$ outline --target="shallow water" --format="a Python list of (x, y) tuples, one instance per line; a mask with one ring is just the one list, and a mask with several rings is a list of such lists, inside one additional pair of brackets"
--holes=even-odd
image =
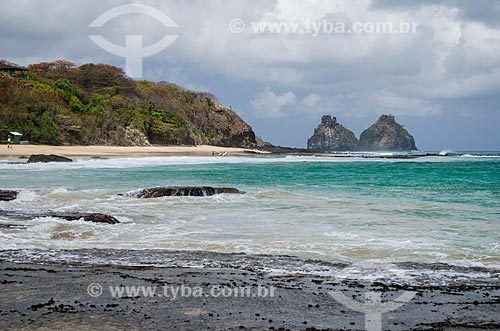
[[(57, 219), (43, 218), (26, 221), (0, 217), (0, 224), (24, 224), (27, 228), (0, 228), (0, 249), (72, 249), (95, 248), (202, 250), (222, 252), (241, 252), (255, 254), (283, 254), (353, 263), (357, 265), (382, 266), (400, 262), (443, 263), (455, 265), (500, 268), (500, 158), (496, 156), (465, 155), (454, 157), (427, 157), (409, 160), (315, 157), (178, 157), (124, 158), (103, 160), (87, 159), (68, 164), (10, 164), (0, 161), (0, 188), (21, 190), (19, 198), (11, 202), (0, 202), (0, 209), (44, 210), (49, 209), (109, 213), (123, 222), (118, 225), (93, 224), (81, 221), (69, 222)], [(221, 195), (209, 197), (168, 197), (153, 199), (139, 199), (117, 195), (140, 188), (170, 185), (192, 185), (231, 186), (246, 191), (245, 195)]]

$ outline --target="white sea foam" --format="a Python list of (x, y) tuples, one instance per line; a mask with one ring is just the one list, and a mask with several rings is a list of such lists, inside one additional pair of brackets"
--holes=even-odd
[(16, 199), (18, 203), (19, 202), (28, 202), (33, 201), (38, 197), (38, 193), (34, 191), (28, 190), (21, 190), (18, 194)]
[(67, 188), (59, 187), (54, 189), (51, 192), (51, 194), (64, 194), (68, 193), (68, 189)]
[[(63, 211), (73, 211), (102, 212), (114, 215), (121, 221), (120, 225), (97, 224), (80, 221), (69, 222), (51, 218), (19, 221), (4, 219), (3, 223), (25, 224), (27, 228), (0, 229), (6, 235), (0, 242), (0, 249), (25, 247), (34, 248), (100, 248), (153, 249), (157, 248), (214, 250), (214, 251), (297, 255), (304, 257), (313, 257), (356, 261), (381, 259), (387, 261), (455, 262), (459, 260), (469, 265), (500, 266), (498, 255), (498, 246), (491, 245), (484, 247), (473, 245), (464, 248), (468, 253), (463, 256), (463, 242), (474, 239), (478, 232), (490, 233), (492, 224), (477, 221), (472, 228), (468, 222), (455, 222), (438, 219), (431, 221), (410, 216), (401, 216), (416, 208), (414, 204), (399, 203), (400, 213), (391, 215), (393, 208), (383, 200), (379, 201), (337, 196), (321, 196), (312, 200), (309, 195), (278, 190), (263, 190), (242, 195), (218, 195), (210, 197), (166, 197), (155, 199), (137, 199), (118, 196), (109, 190), (94, 190), (68, 191), (52, 189), (37, 196), (37, 204), (30, 209), (53, 209)], [(26, 209), (25, 202), (14, 202), (14, 206)], [(454, 212), (460, 213), (469, 211), (457, 205)], [(460, 234), (460, 238), (453, 236), (455, 232)], [(435, 208), (423, 212), (435, 212)]]
[[(144, 182), (128, 184), (120, 169), (163, 166), (168, 165), (185, 165), (185, 169), (192, 170), (191, 165), (225, 163), (242, 164), (246, 163), (349, 162), (475, 162), (475, 157), (425, 157), (414, 160), (370, 159), (303, 156), (267, 157), (169, 157), (123, 158), (104, 160), (87, 159), (68, 164), (9, 164), (0, 162), (0, 169), (7, 178), (25, 178), (30, 184), (29, 189), (20, 189), (19, 199), (9, 202), (0, 202), (0, 209), (44, 210), (100, 212), (116, 216), (122, 223), (117, 225), (98, 224), (81, 221), (70, 222), (54, 218), (38, 218), (34, 220), (22, 220), (0, 217), (0, 225), (14, 224), (26, 227), (0, 227), (0, 249), (36, 248), (41, 249), (78, 249), (91, 248), (140, 250), (145, 249), (199, 250), (232, 253), (265, 254), (284, 254), (310, 258), (349, 261), (353, 262), (352, 267), (343, 274), (347, 277), (368, 277), (381, 274), (404, 277), (407, 271), (397, 267), (397, 263), (411, 261), (423, 263), (446, 263), (465, 266), (500, 268), (498, 211), (495, 191), (457, 192), (450, 201), (442, 202), (441, 197), (425, 191), (406, 194), (407, 186), (391, 188), (390, 194), (384, 195), (368, 185), (361, 193), (354, 187), (341, 183), (333, 189), (319, 192), (300, 181), (282, 186), (270, 186), (265, 183), (261, 186), (237, 187), (249, 191), (244, 195), (221, 194), (209, 197), (165, 197), (154, 199), (139, 199), (116, 195), (135, 187), (143, 187)], [(63, 183), (56, 180), (38, 188), (43, 171), (62, 170), (82, 169), (74, 172), (76, 179), (62, 177)], [(296, 268), (292, 270), (271, 264), (262, 270), (275, 274), (315, 272), (319, 275), (329, 275), (330, 269)], [(118, 186), (108, 185), (102, 171), (85, 171), (85, 169), (117, 168), (104, 174), (117, 175), (122, 181)], [(83, 182), (97, 173), (102, 177), (97, 178), (98, 188), (91, 188)], [(125, 257), (116, 259), (125, 264), (135, 262)], [(200, 264), (196, 261), (191, 266), (215, 265), (206, 261)], [(461, 203), (475, 198), (479, 203)], [(152, 263), (161, 265), (162, 261), (158, 259)]]
[(490, 154), (492, 155), (486, 154), (487, 155), (470, 154), (462, 154), (464, 155), (460, 155), (457, 157), (466, 158), (500, 158), (500, 155), (496, 155)]
[(19, 263), (51, 263), (95, 265), (103, 264), (120, 266), (124, 265), (166, 267), (180, 267), (217, 269), (224, 268), (236, 268), (264, 273), (272, 277), (287, 277), (293, 275), (307, 275), (327, 277), (326, 282), (340, 282), (353, 280), (359, 282), (367, 282), (380, 281), (387, 284), (397, 284), (413, 286), (438, 286), (454, 284), (480, 285), (497, 285), (498, 278), (500, 271), (489, 269), (474, 269), (457, 267), (452, 265), (418, 264), (413, 264), (400, 265), (383, 262), (362, 262), (350, 264), (346, 261), (326, 261), (296, 258), (285, 256), (262, 256), (223, 254), (210, 252), (183, 250), (150, 250), (146, 251), (136, 250), (97, 250), (93, 249), (61, 250), (19, 249), (0, 251), (0, 260), (6, 260)]
[(444, 156), (446, 156), (452, 154), (452, 155), (457, 153), (451, 150), (447, 149), (445, 150), (443, 150), (439, 152), (439, 155)]
[[(222, 157), (200, 156), (174, 156), (152, 157), (121, 157), (106, 159), (76, 159), (71, 163), (34, 163), (30, 164), (18, 163), (11, 163), (4, 160), (0, 161), (0, 170), (11, 170), (36, 171), (66, 169), (101, 169), (149, 167), (176, 165), (222, 164), (262, 164), (282, 162), (393, 162), (448, 162), (460, 160), (458, 157), (449, 157), (429, 156), (410, 159), (374, 158), (377, 156), (385, 156), (396, 155), (393, 153), (370, 153), (349, 153), (350, 157), (345, 157), (333, 154), (329, 155), (315, 156), (304, 155), (270, 156), (232, 156)], [(499, 155), (487, 156), (474, 155), (464, 154), (465, 157), (473, 158), (478, 157), (500, 157)]]

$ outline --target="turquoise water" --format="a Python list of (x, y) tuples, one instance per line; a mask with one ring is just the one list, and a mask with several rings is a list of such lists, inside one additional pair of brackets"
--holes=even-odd
[[(130, 249), (161, 248), (293, 255), (370, 264), (412, 261), (429, 263), (442, 262), (456, 265), (500, 268), (500, 157), (429, 157), (412, 160), (372, 160), (338, 158), (290, 157), (170, 157), (98, 160), (80, 160), (71, 164), (14, 164), (0, 163), (0, 187), (22, 190), (19, 199), (12, 202), (0, 202), (0, 209), (50, 209), (92, 211), (113, 214), (123, 223), (116, 225), (106, 225), (48, 219), (25, 221), (0, 218), (0, 223), (21, 223), (27, 226), (23, 229), (0, 228), (0, 249), (32, 248), (125, 248)], [(145, 200), (116, 195), (140, 188), (169, 185), (196, 185), (231, 186), (246, 191), (246, 195), (224, 195), (208, 197), (169, 197)]]

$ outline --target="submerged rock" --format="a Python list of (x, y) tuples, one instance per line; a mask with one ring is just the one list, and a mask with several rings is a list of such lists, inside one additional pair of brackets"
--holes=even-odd
[(110, 215), (99, 213), (66, 213), (60, 214), (62, 213), (56, 213), (51, 217), (56, 217), (64, 219), (70, 221), (82, 219), (88, 222), (102, 223), (111, 224), (116, 224), (120, 223), (116, 218)]
[(53, 154), (48, 155), (44, 154), (35, 154), (30, 156), (27, 162), (28, 163), (38, 163), (59, 162), (73, 162), (73, 160), (69, 158)]
[(381, 150), (392, 151), (406, 151), (417, 150), (414, 139), (403, 126), (396, 122), (393, 115), (381, 115), (377, 122), (361, 133), (360, 138), (360, 149), (367, 151)]
[(7, 190), (0, 190), (0, 201), (11, 201), (16, 199), (17, 197), (18, 192), (17, 191)]
[(217, 194), (227, 193), (236, 194), (242, 194), (246, 193), (235, 188), (231, 188), (225, 187), (217, 188), (205, 186), (187, 187), (175, 186), (170, 187), (164, 187), (148, 188), (137, 191), (130, 192), (124, 195), (128, 196), (140, 198), (153, 198), (167, 196), (211, 196)]
[(5, 210), (0, 210), (0, 216), (4, 216), (27, 219), (31, 219), (41, 217), (51, 217), (64, 219), (70, 221), (78, 220), (82, 219), (85, 221), (90, 222), (112, 224), (116, 224), (120, 223), (117, 219), (112, 216), (104, 214), (98, 213), (91, 213), (69, 212), (45, 211), (27, 211)]
[(325, 152), (338, 151), (350, 151), (358, 149), (359, 142), (353, 132), (347, 129), (336, 121), (336, 118), (329, 115), (324, 115), (321, 120), (321, 124), (314, 130), (314, 134), (309, 139), (307, 143), (307, 149), (313, 151)]

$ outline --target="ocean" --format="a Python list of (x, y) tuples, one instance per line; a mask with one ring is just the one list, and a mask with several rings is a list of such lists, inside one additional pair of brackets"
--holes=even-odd
[[(19, 164), (0, 161), (0, 188), (20, 190), (19, 199), (9, 202), (0, 202), (0, 210), (45, 210), (99, 212), (115, 216), (122, 223), (113, 225), (45, 218), (22, 220), (0, 217), (0, 260), (26, 262), (104, 263), (133, 265), (182, 266), (213, 266), (218, 264), (208, 258), (188, 256), (190, 251), (297, 256), (306, 262), (290, 265), (266, 257), (267, 264), (259, 266), (263, 271), (273, 273), (311, 273), (339, 275), (335, 266), (310, 264), (306, 261), (320, 260), (349, 264), (349, 268), (342, 268), (343, 276), (360, 278), (422, 279), (437, 283), (467, 278), (483, 281), (497, 281), (500, 270), (500, 155), (496, 153), (477, 153), (454, 156), (432, 156), (413, 159), (377, 159), (300, 156), (154, 157), (97, 159), (77, 159), (75, 163)], [(140, 199), (118, 195), (142, 188), (175, 185), (229, 186), (244, 190), (246, 194), (225, 194), (206, 197), (167, 197), (151, 199)], [(130, 250), (126, 253), (104, 254), (97, 249)], [(176, 252), (174, 257), (166, 258), (165, 250)], [(7, 228), (7, 224), (23, 225)]]

